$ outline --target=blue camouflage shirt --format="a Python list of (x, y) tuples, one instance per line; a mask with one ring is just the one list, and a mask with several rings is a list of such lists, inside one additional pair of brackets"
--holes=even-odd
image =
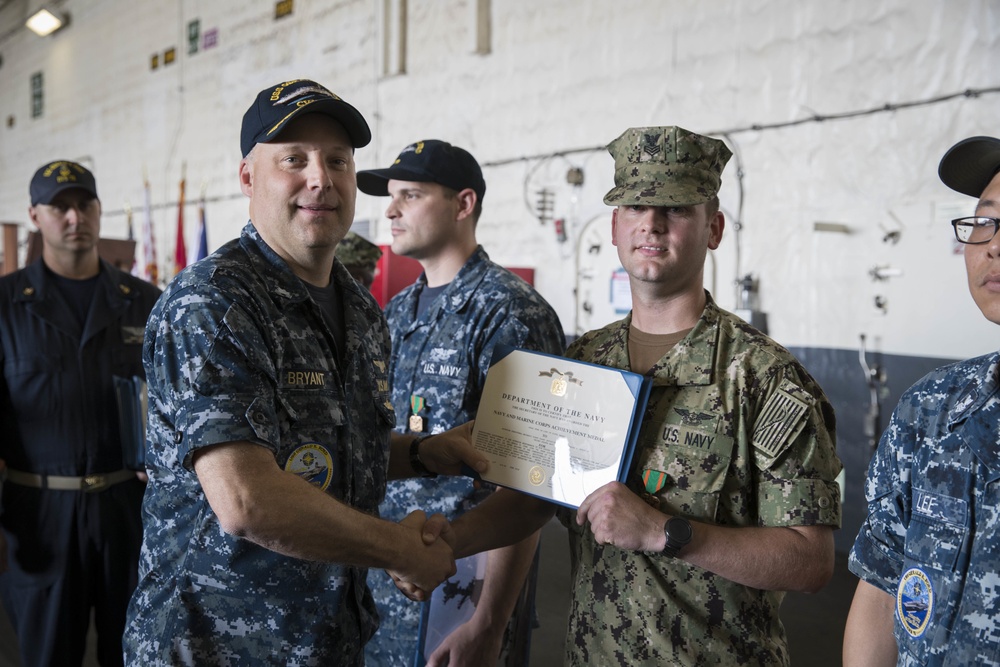
[(868, 514), (850, 555), (849, 568), (862, 579), (894, 596), (895, 602), (895, 636), (899, 652), (898, 665), (1000, 665), (1000, 482), (1000, 398), (998, 374), (1000, 354), (994, 353), (934, 370), (903, 394), (871, 462), (866, 487)]
[[(565, 339), (561, 324), (553, 308), (525, 281), (492, 261), (480, 245), (449, 285), (418, 320), (415, 316), (419, 294), (426, 284), (425, 275), (394, 297), (385, 309), (392, 340), (391, 375), (392, 401), (397, 417), (396, 431), (408, 432), (408, 417), (412, 414), (411, 395), (424, 399), (420, 413), (426, 433), (439, 433), (475, 418), (480, 397), (495, 345), (504, 344), (555, 354), (563, 353)], [(495, 487), (474, 489), (471, 478), (441, 477), (434, 479), (412, 479), (390, 482), (381, 510), (383, 517), (397, 522), (416, 509), (445, 514), (450, 520), (484, 500)], [(379, 608), (382, 624), (368, 651), (369, 664), (377, 664), (388, 655), (412, 656), (416, 649), (420, 607), (400, 594), (384, 572), (373, 572), (370, 583)]]
[(299, 474), (342, 502), (374, 515), (384, 490), (390, 432), (394, 417), (388, 393), (388, 331), (377, 305), (337, 261), (332, 275), (343, 303), (347, 344), (342, 367), (336, 361), (332, 334), (303, 284), (248, 223), (240, 237), (178, 275), (154, 309), (147, 328), (143, 358), (149, 380), (147, 463), (150, 481), (143, 505), (144, 535), (139, 584), (130, 605), (124, 652), (130, 664), (211, 665), (248, 664), (352, 666), (363, 664), (362, 647), (378, 625), (366, 582), (367, 569), (287, 557), (223, 532), (193, 469), (192, 456), (200, 448), (230, 441), (248, 441), (269, 448), (282, 469)]

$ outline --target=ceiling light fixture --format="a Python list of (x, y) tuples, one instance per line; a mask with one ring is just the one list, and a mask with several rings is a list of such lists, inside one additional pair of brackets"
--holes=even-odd
[(33, 32), (39, 36), (46, 36), (54, 32), (63, 26), (64, 22), (64, 18), (56, 15), (45, 8), (39, 10), (26, 21), (26, 26)]

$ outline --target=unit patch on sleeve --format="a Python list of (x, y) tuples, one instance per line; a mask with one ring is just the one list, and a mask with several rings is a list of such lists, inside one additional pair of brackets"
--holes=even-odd
[(756, 422), (752, 438), (753, 446), (772, 457), (778, 454), (786, 443), (791, 442), (802, 430), (806, 424), (809, 405), (782, 387), (769, 398)]
[(298, 475), (315, 486), (324, 491), (328, 488), (332, 480), (334, 469), (332, 456), (326, 448), (317, 443), (307, 443), (294, 450), (287, 460), (284, 468), (286, 472)]
[(930, 579), (924, 571), (918, 568), (911, 568), (902, 575), (898, 588), (896, 602), (896, 612), (905, 631), (911, 636), (915, 638), (922, 636), (926, 630), (932, 615), (934, 603), (934, 591)]

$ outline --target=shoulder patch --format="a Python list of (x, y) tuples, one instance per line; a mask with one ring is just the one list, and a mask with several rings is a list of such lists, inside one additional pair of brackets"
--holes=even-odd
[(929, 577), (924, 571), (918, 568), (911, 568), (902, 575), (897, 591), (896, 604), (896, 613), (905, 631), (912, 637), (917, 638), (924, 634), (931, 619), (935, 600), (933, 586)]
[(809, 407), (807, 403), (795, 395), (784, 385), (768, 399), (757, 419), (752, 437), (753, 446), (772, 457), (777, 455), (787, 443), (791, 442), (804, 428)]
[(334, 472), (333, 459), (329, 451), (319, 443), (311, 442), (298, 447), (289, 457), (284, 467), (285, 471), (299, 476), (324, 491), (330, 486)]

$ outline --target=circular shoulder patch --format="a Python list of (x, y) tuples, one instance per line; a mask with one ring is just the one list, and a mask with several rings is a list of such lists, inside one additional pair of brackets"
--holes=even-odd
[(285, 465), (285, 471), (298, 475), (321, 490), (326, 490), (332, 481), (333, 473), (333, 458), (327, 449), (318, 443), (306, 443), (292, 452)]
[(896, 600), (896, 611), (904, 629), (911, 636), (916, 638), (922, 636), (926, 630), (932, 615), (934, 603), (934, 593), (931, 581), (927, 574), (919, 568), (911, 568), (902, 575), (898, 588)]

